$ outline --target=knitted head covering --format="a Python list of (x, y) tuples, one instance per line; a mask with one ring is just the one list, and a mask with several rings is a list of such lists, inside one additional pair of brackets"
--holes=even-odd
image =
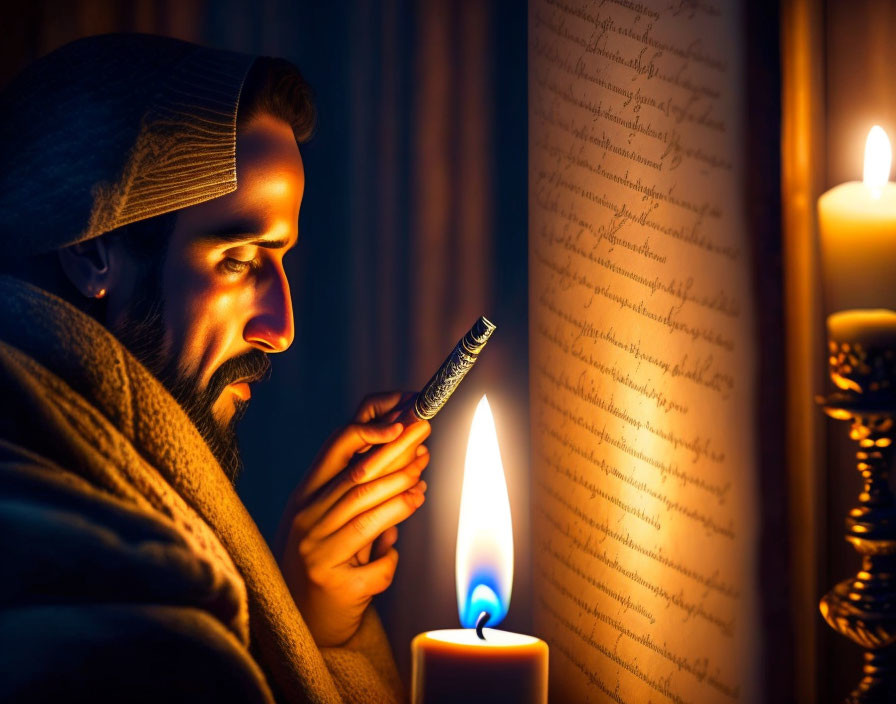
[(167, 37), (132, 34), (112, 34), (88, 37), (69, 43), (33, 63), (0, 94), (0, 239), (8, 256), (26, 256), (46, 252), (96, 237), (121, 226), (218, 197), (236, 189), (235, 143), (237, 106), (244, 79), (256, 57), (203, 47)]

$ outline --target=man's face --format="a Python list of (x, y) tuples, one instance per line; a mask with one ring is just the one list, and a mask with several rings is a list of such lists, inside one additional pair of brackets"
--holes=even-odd
[[(144, 309), (136, 317), (133, 308), (109, 312), (110, 327), (125, 338), (135, 338), (135, 329), (157, 338), (148, 354), (138, 354), (183, 405), (232, 480), (240, 469), (234, 426), (244, 412), (251, 393), (249, 383), (265, 376), (269, 369), (267, 353), (285, 351), (293, 341), (294, 329), (289, 286), (282, 258), (296, 243), (299, 210), (304, 188), (303, 164), (289, 124), (264, 114), (239, 130), (236, 147), (237, 189), (229, 194), (179, 211), (160, 274), (160, 289), (156, 296), (144, 295)], [(147, 336), (127, 346), (147, 348)]]

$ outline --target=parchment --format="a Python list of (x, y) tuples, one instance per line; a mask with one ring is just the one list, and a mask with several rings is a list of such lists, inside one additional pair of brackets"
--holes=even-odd
[(529, 33), (530, 129), (530, 374), (533, 456), (533, 549), (536, 630), (551, 646), (551, 702), (750, 702), (759, 695), (755, 572), (757, 516), (754, 457), (754, 338), (743, 183), (743, 74), (739, 3), (531, 0)]

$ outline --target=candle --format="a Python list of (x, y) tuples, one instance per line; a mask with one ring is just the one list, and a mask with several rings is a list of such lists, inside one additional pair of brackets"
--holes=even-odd
[(829, 362), (832, 381), (839, 389), (856, 393), (891, 391), (896, 383), (896, 366), (893, 359), (896, 342), (896, 310), (896, 282), (892, 270), (896, 262), (896, 184), (888, 181), (891, 162), (891, 147), (885, 132), (875, 125), (869, 133), (866, 143), (863, 182), (851, 182), (839, 185), (822, 195), (818, 202), (818, 210), (824, 283), (828, 312)]
[(830, 339), (862, 347), (867, 347), (877, 344), (896, 350), (896, 311), (885, 309), (861, 309), (838, 312), (829, 316), (827, 320), (828, 334)]
[(444, 702), (470, 704), (501, 701), (542, 704), (547, 701), (548, 669), (548, 646), (535, 637), (484, 627), (497, 624), (506, 616), (510, 600), (513, 569), (513, 540), (509, 501), (493, 418), (487, 399), (483, 396), (474, 415), (467, 449), (460, 509), (456, 558), (456, 582), (459, 613), (462, 629), (440, 630), (419, 634), (412, 642), (412, 704), (437, 704)]
[(535, 637), (488, 628), (483, 628), (484, 641), (479, 638), (475, 629), (456, 629), (431, 631), (417, 635), (412, 642), (413, 671), (412, 686), (412, 704), (425, 704), (488, 702), (505, 702), (542, 704), (547, 701), (547, 663), (548, 649), (545, 642)]
[(840, 389), (857, 393), (882, 392), (892, 393), (896, 387), (896, 312), (885, 309), (854, 309), (831, 314), (827, 320), (829, 343), (829, 364), (832, 381)]
[(837, 311), (874, 308), (896, 308), (896, 277), (892, 274), (896, 261), (896, 184), (888, 181), (891, 162), (891, 148), (885, 132), (876, 125), (870, 131), (866, 144), (863, 182), (848, 182), (835, 187), (819, 197), (818, 208), (824, 288), (828, 311)]

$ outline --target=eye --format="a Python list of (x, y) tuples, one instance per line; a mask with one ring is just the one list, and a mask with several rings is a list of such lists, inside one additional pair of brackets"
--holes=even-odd
[(218, 265), (219, 271), (226, 275), (239, 275), (260, 268), (260, 262), (258, 258), (258, 252), (257, 248), (251, 247), (238, 247), (227, 250)]
[(229, 273), (241, 273), (247, 270), (251, 265), (252, 261), (245, 261), (229, 257), (222, 260), (221, 267)]
[(227, 274), (243, 274), (250, 270), (256, 270), (260, 267), (257, 259), (248, 260), (248, 261), (230, 257), (226, 257), (220, 262), (219, 266), (222, 271)]

